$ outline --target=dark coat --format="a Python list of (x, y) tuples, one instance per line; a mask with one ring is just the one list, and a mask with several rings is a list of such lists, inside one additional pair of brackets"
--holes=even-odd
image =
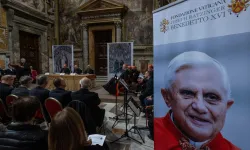
[(50, 122), (50, 118), (48, 113), (45, 107), (44, 103), (45, 101), (49, 96), (50, 91), (47, 89), (43, 88), (39, 86), (37, 86), (37, 87), (31, 90), (30, 91), (30, 96), (34, 96), (37, 97), (41, 104), (42, 104), (43, 108), (43, 112), (45, 116), (46, 121)]
[(5, 105), (6, 107), (6, 97), (11, 94), (12, 90), (14, 89), (7, 84), (1, 83), (0, 84), (0, 97)]
[(54, 90), (50, 91), (49, 96), (50, 97), (52, 97), (56, 99), (61, 103), (63, 107), (65, 107), (69, 104), (68, 103), (72, 101), (71, 95), (71, 91), (67, 91), (61, 88), (57, 88)]
[(13, 94), (17, 96), (29, 96), (29, 91), (30, 93), (29, 89), (23, 86), (18, 86), (20, 87), (13, 89), (15, 90), (12, 90), (11, 94)]
[(140, 100), (141, 98), (144, 99), (148, 96), (154, 95), (153, 94), (154, 90), (153, 81), (153, 77), (150, 77), (147, 82), (146, 85), (146, 89), (142, 92)]
[(3, 72), (5, 72), (5, 75), (16, 75), (16, 70), (14, 69), (10, 70), (12, 69), (7, 69)]
[(6, 129), (1, 131), (0, 132), (0, 149), (3, 150), (48, 150), (48, 142), (47, 137), (48, 133), (47, 132), (42, 130), (39, 126), (34, 125), (22, 124), (15, 124), (11, 123), (13, 124), (8, 125)]
[(84, 73), (85, 74), (94, 74), (94, 70), (90, 68), (89, 68), (85, 70)]
[(72, 99), (74, 100), (78, 100), (84, 102), (87, 106), (88, 108), (91, 112), (91, 114), (97, 126), (101, 126), (102, 125), (105, 113), (105, 110), (101, 109), (100, 109), (98, 105), (99, 105), (101, 101), (97, 93), (93, 92), (91, 92), (87, 89), (79, 89), (81, 90), (72, 93)]
[(70, 72), (71, 72), (69, 68), (62, 68), (60, 72), (61, 73), (70, 74)]
[(122, 70), (122, 72), (120, 76), (120, 78), (127, 82), (129, 81), (129, 71), (127, 70)]
[(79, 68), (75, 69), (74, 68), (74, 73), (78, 74), (82, 74), (82, 70)]

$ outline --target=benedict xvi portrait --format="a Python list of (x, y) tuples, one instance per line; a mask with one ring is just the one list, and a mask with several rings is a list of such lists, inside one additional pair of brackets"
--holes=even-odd
[(223, 129), (227, 112), (233, 105), (234, 101), (231, 97), (231, 90), (228, 75), (225, 68), (221, 63), (204, 53), (196, 51), (188, 51), (180, 54), (171, 60), (165, 71), (164, 82), (164, 87), (161, 87), (161, 94), (166, 104), (170, 109), (164, 117), (159, 118), (155, 118), (154, 122), (155, 140), (154, 139), (155, 146), (155, 150), (241, 150), (222, 136), (221, 131)]

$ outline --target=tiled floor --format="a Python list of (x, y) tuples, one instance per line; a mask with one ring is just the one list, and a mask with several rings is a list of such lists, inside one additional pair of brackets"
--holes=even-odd
[[(126, 126), (125, 125), (125, 121), (119, 121), (119, 123), (112, 129), (115, 120), (111, 118), (117, 115), (115, 115), (116, 110), (116, 106), (115, 103), (103, 103), (99, 106), (106, 110), (105, 119), (106, 124), (105, 125), (105, 135), (107, 136), (106, 141), (108, 144), (111, 150), (153, 150), (154, 148), (154, 142), (147, 137), (150, 131), (146, 130), (141, 130), (140, 133), (145, 143), (140, 144), (136, 141), (125, 138), (123, 138), (112, 144), (111, 143), (117, 139), (121, 137), (122, 133), (120, 132), (125, 131)], [(143, 113), (139, 116), (141, 117), (136, 117), (136, 126), (141, 127), (145, 127), (146, 123), (146, 119), (142, 117)], [(129, 135), (130, 136), (135, 139), (141, 142), (143, 142), (142, 141), (139, 135), (130, 132)], [(127, 127), (129, 130), (133, 125), (134, 127), (134, 119), (132, 116), (128, 115), (130, 119), (131, 118)], [(118, 114), (122, 112), (121, 104), (118, 104)], [(129, 108), (128, 113), (129, 114), (133, 114), (131, 110)]]

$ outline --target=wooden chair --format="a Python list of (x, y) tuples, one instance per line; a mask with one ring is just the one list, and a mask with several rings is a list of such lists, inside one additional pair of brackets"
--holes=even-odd
[(11, 115), (12, 113), (12, 105), (13, 101), (17, 100), (18, 98), (18, 96), (11, 94), (12, 95), (8, 95), (6, 98), (6, 102), (7, 112), (9, 116), (13, 116)]
[(61, 104), (57, 99), (50, 97), (46, 99), (44, 104), (46, 109), (49, 114), (50, 118), (52, 119), (56, 114), (57, 113), (63, 109), (62, 105)]
[(2, 100), (0, 98), (0, 122), (2, 122), (4, 124), (8, 124), (11, 120), (11, 118), (7, 112), (7, 111), (4, 104)]

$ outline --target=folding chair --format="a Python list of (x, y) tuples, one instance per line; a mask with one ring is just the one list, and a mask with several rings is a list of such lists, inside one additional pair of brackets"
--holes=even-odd
[(62, 105), (57, 99), (50, 97), (46, 99), (44, 104), (46, 109), (49, 114), (50, 118), (52, 119), (56, 114), (57, 113), (63, 109)]

